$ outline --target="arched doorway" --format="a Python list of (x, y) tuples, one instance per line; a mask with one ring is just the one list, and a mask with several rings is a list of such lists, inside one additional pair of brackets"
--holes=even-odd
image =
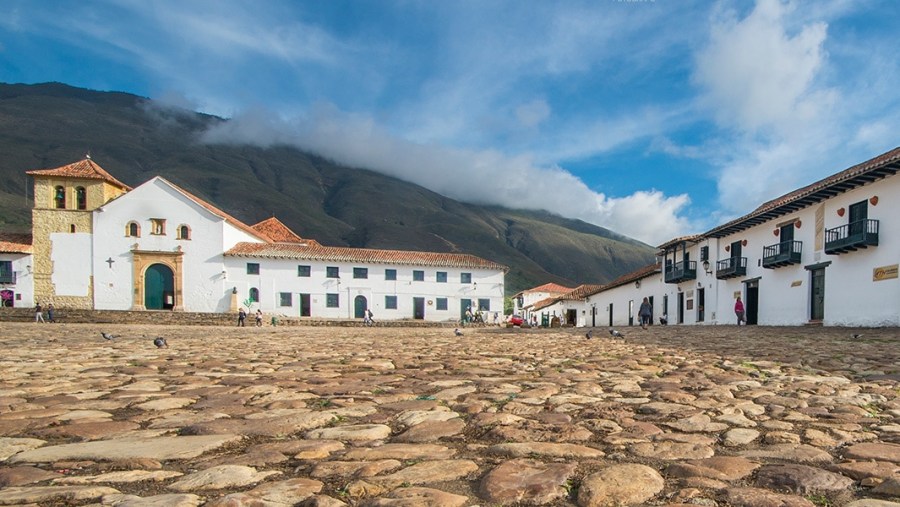
[(148, 310), (169, 310), (173, 309), (175, 305), (174, 290), (174, 274), (171, 268), (163, 264), (152, 264), (146, 269), (144, 277), (144, 307)]
[(365, 318), (365, 311), (367, 308), (367, 298), (361, 295), (357, 295), (354, 300), (354, 318)]

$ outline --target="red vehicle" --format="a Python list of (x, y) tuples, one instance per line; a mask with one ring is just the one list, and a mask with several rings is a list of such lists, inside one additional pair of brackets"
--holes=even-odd
[(508, 320), (509, 323), (514, 326), (520, 326), (524, 323), (524, 319), (521, 317), (517, 315), (511, 315)]

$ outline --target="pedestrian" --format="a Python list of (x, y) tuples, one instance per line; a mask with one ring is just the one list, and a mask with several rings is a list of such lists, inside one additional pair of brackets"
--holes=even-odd
[(364, 313), (364, 323), (366, 326), (370, 326), (374, 325), (373, 315), (374, 315), (371, 309), (367, 308)]
[(647, 297), (644, 297), (639, 309), (639, 316), (642, 328), (647, 330), (647, 325), (652, 322), (652, 307)]
[(745, 309), (740, 296), (737, 296), (735, 304), (734, 309), (737, 319), (737, 325), (740, 326), (742, 322), (745, 322), (744, 317), (745, 313)]
[(54, 314), (55, 310), (54, 306), (52, 303), (48, 304), (47, 312), (48, 316), (48, 321), (52, 323), (55, 322)]
[(44, 323), (45, 321), (43, 315), (43, 310), (42, 305), (38, 302), (35, 307), (35, 323), (39, 322)]
[(493, 324), (497, 326), (499, 326), (499, 312), (495, 312), (497, 311), (493, 312)]
[(256, 324), (257, 327), (262, 327), (263, 318), (263, 314), (260, 309), (258, 309), (255, 316)]
[(239, 327), (243, 327), (245, 326), (245, 322), (247, 315), (246, 311), (242, 308), (239, 309), (238, 320), (238, 325)]

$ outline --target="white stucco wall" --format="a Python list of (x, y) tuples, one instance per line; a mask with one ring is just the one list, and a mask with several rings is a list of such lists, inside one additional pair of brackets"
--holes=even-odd
[(51, 245), (51, 260), (53, 264), (53, 270), (51, 278), (56, 296), (73, 296), (84, 297), (88, 296), (91, 283), (92, 269), (91, 265), (92, 247), (92, 235), (85, 233), (52, 233), (50, 237)]
[(8, 290), (13, 291), (14, 296), (13, 301), (13, 307), (31, 307), (35, 306), (32, 269), (33, 263), (31, 254), (7, 253), (0, 253), (0, 260), (5, 261), (10, 261), (12, 264), (12, 270), (16, 276), (16, 282), (13, 284), (0, 284), (0, 290)]
[[(149, 251), (175, 252), (180, 247), (183, 253), (183, 289), (182, 304), (185, 311), (212, 312), (228, 311), (230, 296), (226, 296), (226, 286), (230, 288), (222, 273), (224, 268), (222, 258), (225, 221), (189, 199), (158, 178), (154, 178), (94, 212), (94, 240), (95, 308), (125, 310), (132, 308), (134, 282), (133, 277), (132, 249), (136, 243), (138, 250)], [(166, 219), (165, 235), (152, 235), (150, 218)], [(140, 238), (125, 236), (126, 224), (135, 220), (140, 226)], [(184, 224), (191, 228), (190, 240), (177, 239), (177, 228)], [(110, 267), (107, 258), (114, 261)]]
[[(252, 287), (259, 290), (260, 303), (249, 306), (252, 311), (261, 308), (263, 312), (289, 316), (300, 316), (300, 294), (309, 294), (311, 299), (311, 318), (354, 318), (354, 299), (363, 295), (377, 320), (413, 319), (413, 297), (425, 297), (425, 321), (454, 321), (460, 319), (462, 299), (471, 299), (474, 307), (479, 299), (489, 299), (490, 312), (503, 313), (503, 291), (504, 275), (502, 271), (418, 266), (394, 266), (390, 265), (237, 257), (226, 257), (225, 262), (229, 287), (234, 286), (238, 291), (238, 301), (243, 307)], [(326, 303), (328, 293), (338, 294), (339, 308), (329, 308)], [(353, 279), (354, 267), (368, 269), (368, 279)], [(280, 306), (281, 292), (292, 293), (291, 307)], [(397, 309), (385, 309), (385, 298), (389, 295), (397, 297)], [(330, 266), (339, 267), (340, 278), (326, 278), (326, 269)], [(247, 263), (258, 263), (261, 267), (258, 275), (247, 275)], [(298, 277), (298, 265), (308, 265), (312, 269), (309, 277)], [(385, 280), (385, 272), (388, 268), (397, 270), (397, 281)], [(413, 281), (413, 270), (424, 270), (426, 281)], [(437, 310), (436, 298), (448, 298), (447, 310)], [(437, 271), (447, 272), (447, 283), (439, 283), (435, 281)], [(472, 283), (460, 283), (460, 273), (472, 274)]]
[[(590, 296), (586, 300), (578, 310), (579, 316), (579, 326), (591, 327), (593, 322), (591, 314), (592, 308), (596, 308), (596, 327), (608, 327), (610, 320), (610, 311), (612, 315), (612, 326), (618, 328), (627, 328), (629, 324), (629, 302), (633, 302), (632, 315), (633, 319), (630, 325), (639, 327), (640, 321), (638, 313), (644, 297), (652, 298), (653, 312), (653, 322), (656, 326), (663, 313), (663, 302), (662, 297), (667, 288), (662, 282), (662, 274), (656, 274), (640, 279), (640, 288), (632, 282), (605, 290)], [(672, 318), (670, 300), (670, 320)]]

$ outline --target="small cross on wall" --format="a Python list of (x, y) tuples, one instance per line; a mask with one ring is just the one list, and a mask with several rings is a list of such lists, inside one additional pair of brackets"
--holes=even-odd
[(110, 268), (112, 268), (112, 266), (115, 261), (110, 257), (104, 262), (106, 262), (108, 263)]

